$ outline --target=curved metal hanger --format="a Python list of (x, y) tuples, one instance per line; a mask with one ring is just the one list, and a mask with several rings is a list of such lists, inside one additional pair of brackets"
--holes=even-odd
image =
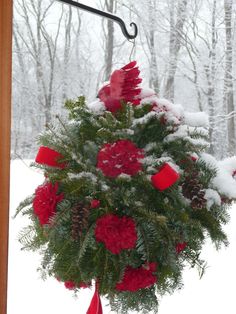
[(134, 33), (133, 35), (128, 33), (126, 26), (123, 20), (119, 17), (110, 13), (102, 11), (86, 5), (70, 0), (56, 0), (63, 3), (80, 8), (81, 9), (92, 13), (98, 15), (112, 20), (120, 25), (122, 32), (127, 39), (133, 39), (137, 37), (138, 32), (138, 28), (136, 24), (134, 22), (130, 23), (130, 26), (134, 28)]

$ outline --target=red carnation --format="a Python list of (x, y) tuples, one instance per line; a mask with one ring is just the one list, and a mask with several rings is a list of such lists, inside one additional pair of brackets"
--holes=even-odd
[(91, 285), (91, 281), (90, 284), (86, 284), (85, 282), (80, 282), (78, 286), (80, 288), (81, 288), (85, 289), (90, 287)]
[(157, 282), (157, 277), (152, 273), (156, 272), (157, 267), (157, 263), (152, 262), (142, 266), (142, 267), (136, 269), (129, 266), (126, 269), (123, 278), (121, 282), (116, 284), (116, 289), (120, 291), (136, 291), (140, 289), (147, 288), (151, 286), (155, 283)]
[(177, 243), (175, 249), (176, 249), (176, 253), (178, 254), (183, 251), (186, 247), (187, 246), (187, 242), (180, 242), (182, 243)]
[(84, 289), (89, 287), (89, 285), (85, 284), (87, 283), (81, 282), (78, 284), (77, 284), (73, 281), (66, 281), (65, 280), (64, 285), (67, 289), (72, 290), (76, 288), (82, 288)]
[(93, 199), (90, 204), (90, 207), (93, 208), (98, 208), (100, 205), (100, 200), (94, 199)]
[(57, 194), (58, 190), (58, 184), (57, 182), (54, 186), (51, 182), (46, 182), (46, 183), (38, 187), (35, 192), (35, 196), (33, 202), (33, 207), (35, 215), (37, 216), (41, 225), (47, 224), (49, 223), (49, 219), (55, 214), (55, 211), (57, 203), (61, 201), (64, 197), (63, 193), (59, 194)]
[(108, 143), (103, 146), (99, 152), (97, 158), (97, 168), (101, 169), (104, 175), (110, 177), (116, 177), (123, 173), (132, 176), (136, 174), (142, 170), (142, 165), (140, 159), (144, 158), (144, 153), (142, 149), (136, 147), (134, 143), (129, 140), (119, 140), (113, 143)]
[(96, 240), (105, 244), (106, 248), (114, 254), (119, 254), (122, 249), (130, 249), (135, 247), (137, 239), (137, 235), (136, 230), (135, 223), (133, 219), (125, 216), (120, 218), (116, 215), (112, 214), (108, 214), (103, 216), (97, 220), (96, 224), (95, 233)]
[(64, 285), (67, 289), (72, 290), (76, 288), (76, 283), (73, 281), (66, 281), (65, 280)]

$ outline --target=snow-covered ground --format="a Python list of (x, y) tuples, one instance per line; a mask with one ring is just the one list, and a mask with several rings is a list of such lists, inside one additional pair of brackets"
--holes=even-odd
[[(231, 208), (231, 220), (225, 229), (228, 235), (230, 243), (229, 248), (224, 248), (218, 252), (210, 244), (206, 244), (202, 257), (206, 259), (209, 267), (201, 280), (199, 280), (197, 269), (186, 269), (184, 275), (184, 288), (171, 296), (166, 296), (160, 301), (159, 314), (200, 314), (212, 313), (217, 314), (236, 314), (235, 295), (236, 283), (236, 206)], [(81, 292), (77, 298), (73, 297), (73, 292), (66, 289), (56, 280), (50, 279), (46, 281), (42, 281), (36, 270), (39, 265), (39, 261), (40, 257), (35, 253), (20, 251), (20, 245), (17, 240), (17, 235), (22, 227), (27, 224), (27, 220), (19, 216), (17, 219), (10, 219), (9, 274), (8, 309), (8, 314), (47, 314), (51, 313), (64, 314), (85, 314), (93, 294), (92, 290), (86, 289)], [(20, 202), (34, 191), (35, 187), (42, 183), (43, 179), (42, 174), (28, 167), (29, 162), (14, 160), (11, 166), (11, 217), (14, 215), (15, 209)], [(103, 300), (104, 310), (104, 314), (110, 313), (109, 308), (105, 307), (107, 301)]]

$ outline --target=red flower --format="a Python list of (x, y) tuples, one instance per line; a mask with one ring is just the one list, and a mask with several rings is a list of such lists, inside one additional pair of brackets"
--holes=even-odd
[(100, 205), (100, 200), (95, 199), (93, 200), (92, 200), (90, 204), (90, 208), (98, 208)]
[(79, 284), (79, 288), (81, 288), (85, 289), (90, 287), (91, 283), (89, 284), (83, 283), (85, 282), (80, 282)]
[(108, 143), (103, 146), (99, 152), (97, 158), (97, 168), (101, 169), (104, 175), (110, 177), (116, 177), (123, 173), (131, 176), (136, 174), (142, 170), (142, 165), (140, 159), (144, 158), (144, 153), (142, 149), (137, 148), (135, 144), (129, 140), (119, 140), (113, 143)]
[(176, 252), (178, 254), (183, 251), (186, 247), (187, 246), (187, 242), (183, 242), (181, 243), (177, 243), (176, 248), (175, 246)]
[(81, 282), (78, 284), (77, 284), (73, 281), (66, 281), (65, 280), (64, 285), (67, 289), (72, 290), (76, 288), (82, 288), (84, 289), (89, 287), (89, 285), (85, 284), (87, 283)]
[(136, 291), (140, 289), (147, 288), (151, 286), (155, 283), (157, 282), (157, 277), (152, 273), (156, 272), (157, 267), (157, 263), (152, 262), (141, 267), (136, 269), (129, 266), (126, 269), (123, 278), (121, 282), (116, 284), (116, 289), (120, 291)]
[(65, 280), (64, 285), (67, 289), (72, 290), (76, 288), (76, 283), (72, 281), (66, 281)]
[(134, 219), (125, 216), (120, 218), (116, 215), (112, 214), (108, 214), (103, 216), (97, 220), (96, 224), (95, 233), (96, 240), (105, 244), (106, 248), (114, 254), (119, 254), (122, 249), (130, 249), (135, 247), (137, 239), (137, 236)]
[(35, 215), (37, 216), (41, 225), (47, 224), (49, 223), (49, 219), (55, 214), (55, 211), (57, 203), (61, 201), (64, 197), (63, 193), (59, 194), (57, 194), (58, 190), (58, 184), (57, 182), (54, 186), (51, 182), (46, 182), (46, 183), (38, 187), (35, 192), (35, 196), (33, 202), (33, 207)]
[(138, 86), (142, 80), (139, 76), (140, 71), (136, 65), (136, 60), (128, 64), (122, 68), (118, 70), (116, 70), (112, 73), (110, 78), (110, 82), (101, 88), (98, 93), (98, 96), (102, 102), (104, 102), (106, 109), (111, 112), (115, 113), (122, 108), (122, 101), (130, 102), (134, 105), (138, 105), (140, 103), (140, 99), (138, 99), (139, 93), (140, 95), (141, 90)]

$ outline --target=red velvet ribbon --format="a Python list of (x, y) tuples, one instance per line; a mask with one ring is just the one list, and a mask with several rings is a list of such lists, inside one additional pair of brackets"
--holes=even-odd
[(96, 281), (95, 290), (95, 291), (89, 307), (86, 314), (103, 314), (101, 301), (98, 288), (98, 284)]
[(64, 169), (67, 166), (65, 165), (67, 164), (58, 162), (58, 160), (63, 158), (63, 155), (62, 155), (58, 152), (48, 147), (42, 146), (40, 147), (35, 160), (37, 163), (47, 165), (52, 167), (56, 167)]
[(165, 163), (161, 168), (158, 173), (157, 173), (151, 177), (151, 180), (154, 187), (159, 190), (162, 191), (166, 189), (172, 185), (178, 180), (180, 176), (178, 172), (177, 172), (167, 163)]

